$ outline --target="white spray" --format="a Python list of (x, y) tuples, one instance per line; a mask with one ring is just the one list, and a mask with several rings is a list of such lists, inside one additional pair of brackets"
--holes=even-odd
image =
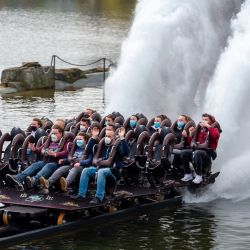
[(220, 58), (213, 79), (210, 83), (207, 92), (205, 105), (205, 109), (210, 111), (216, 115), (222, 124), (223, 130), (219, 151), (220, 158), (219, 162), (222, 166), (221, 173), (212, 189), (213, 192), (218, 194), (220, 197), (238, 199), (250, 198), (250, 137), (249, 133), (250, 125), (250, 117), (249, 113), (250, 107), (249, 97), (250, 93), (250, 59), (250, 0), (247, 0), (243, 5), (241, 11), (231, 25), (233, 35), (229, 37), (228, 46)]
[(174, 118), (180, 113), (194, 114), (196, 110), (195, 100), (201, 101), (204, 96), (207, 82), (212, 75), (221, 52), (226, 45), (227, 39), (230, 33), (230, 20), (239, 9), (242, 1), (240, 0), (188, 0), (140, 0), (137, 5), (134, 21), (127, 40), (123, 43), (120, 60), (118, 68), (107, 81), (106, 86), (106, 93), (108, 102), (106, 113), (117, 110), (126, 115), (130, 115), (136, 112), (142, 112), (147, 115), (152, 116), (158, 113), (164, 113)]

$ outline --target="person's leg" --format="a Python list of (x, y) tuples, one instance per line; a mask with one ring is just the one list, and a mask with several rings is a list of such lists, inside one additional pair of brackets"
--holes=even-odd
[(86, 197), (86, 194), (88, 190), (89, 178), (95, 175), (95, 174), (97, 170), (97, 168), (93, 166), (92, 167), (84, 168), (81, 174), (80, 181), (79, 190), (78, 194), (82, 197)]
[(32, 176), (39, 172), (45, 165), (46, 163), (43, 161), (39, 161), (37, 162), (36, 162), (32, 164), (23, 171), (16, 176), (17, 179), (21, 181), (24, 181), (25, 180), (27, 176)]
[(68, 173), (71, 167), (70, 165), (64, 165), (66, 166), (62, 166), (57, 169), (56, 170), (49, 178), (48, 180), (50, 185), (55, 183), (57, 181), (64, 175)]
[(68, 186), (71, 185), (72, 182), (76, 179), (77, 175), (81, 174), (81, 173), (83, 169), (83, 167), (81, 166), (77, 167), (75, 167), (71, 168), (66, 178), (66, 181)]
[(53, 162), (54, 163), (47, 163), (34, 177), (34, 185), (38, 184), (40, 177), (42, 177), (42, 176), (47, 179), (54, 171), (60, 167), (57, 163)]
[(182, 164), (184, 165), (184, 173), (185, 171), (184, 177), (180, 180), (186, 182), (187, 182), (193, 179), (193, 178), (189, 164), (192, 160), (193, 154), (193, 150), (189, 149), (183, 149), (185, 150), (181, 150), (181, 154), (180, 155)]
[(110, 168), (105, 168), (98, 170), (97, 177), (97, 188), (95, 197), (99, 199), (101, 201), (103, 200), (105, 193), (106, 180), (107, 176), (112, 176), (116, 181), (116, 178), (112, 173)]
[(190, 169), (189, 164), (192, 160), (193, 154), (193, 150), (191, 149), (184, 149), (182, 150), (181, 151), (181, 160), (184, 166), (185, 174), (191, 174), (191, 170)]
[(195, 150), (194, 155), (194, 161), (196, 172), (196, 174), (202, 176), (202, 172), (203, 162), (204, 157), (207, 155), (205, 150)]

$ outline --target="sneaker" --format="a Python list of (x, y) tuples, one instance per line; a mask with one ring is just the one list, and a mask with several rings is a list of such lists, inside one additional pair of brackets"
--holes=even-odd
[(200, 184), (202, 181), (202, 176), (200, 175), (196, 175), (195, 180), (194, 178), (193, 183), (198, 184)]
[(40, 176), (40, 183), (45, 189), (49, 189), (49, 185), (50, 187), (49, 182), (49, 181), (42, 176), (41, 178)]
[(23, 185), (20, 180), (15, 176), (17, 175), (14, 175), (6, 174), (6, 178), (8, 182), (8, 184), (15, 186), (19, 191), (24, 191), (24, 189)]
[(60, 185), (61, 191), (66, 192), (67, 190), (67, 182), (65, 178), (63, 177), (61, 177), (60, 180)]
[(186, 182), (191, 181), (189, 180), (193, 180), (193, 178), (192, 174), (185, 174), (183, 178), (182, 177), (181, 181)]
[(27, 176), (26, 179), (26, 181), (28, 188), (33, 188), (34, 186), (35, 181), (33, 177)]
[(98, 204), (102, 202), (99, 198), (95, 197), (88, 203), (93, 204)]
[(79, 201), (85, 201), (86, 199), (86, 198), (78, 194), (79, 195), (70, 196), (71, 199)]

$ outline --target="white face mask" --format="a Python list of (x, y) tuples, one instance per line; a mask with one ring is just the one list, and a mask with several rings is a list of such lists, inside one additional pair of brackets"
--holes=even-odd
[(110, 145), (111, 142), (111, 138), (107, 137), (105, 137), (105, 145)]
[(51, 141), (53, 142), (57, 142), (58, 140), (57, 136), (55, 134), (51, 134)]
[(84, 132), (88, 131), (87, 130), (86, 126), (80, 125), (80, 131)]

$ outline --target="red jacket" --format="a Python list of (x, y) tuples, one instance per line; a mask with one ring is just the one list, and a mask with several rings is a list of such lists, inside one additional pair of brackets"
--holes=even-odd
[(198, 134), (197, 141), (199, 144), (203, 144), (205, 141), (207, 137), (207, 136), (209, 132), (209, 145), (208, 147), (212, 149), (216, 150), (218, 143), (220, 135), (218, 128), (212, 127), (208, 128), (210, 129), (204, 131), (200, 130)]
[[(209, 132), (209, 143), (208, 148), (210, 148), (214, 150), (216, 150), (218, 143), (220, 135), (218, 128), (212, 127), (211, 127), (207, 130), (200, 130), (198, 134), (196, 142), (200, 144), (206, 143), (205, 142), (208, 134)], [(191, 144), (192, 138), (193, 137), (188, 137), (187, 140), (189, 145)]]
[[(45, 161), (53, 162), (57, 162), (58, 160), (63, 158), (67, 158), (70, 148), (69, 146), (71, 146), (68, 144), (73, 143), (69, 140), (66, 142), (65, 143), (63, 148), (60, 152), (56, 152), (56, 158), (48, 156), (49, 155), (45, 155)], [(43, 149), (45, 149), (45, 142), (44, 144), (40, 146), (41, 147), (35, 149), (35, 153), (41, 154)], [(54, 142), (51, 142), (48, 148), (50, 148), (50, 145)], [(58, 143), (57, 143), (58, 145), (60, 144)]]

